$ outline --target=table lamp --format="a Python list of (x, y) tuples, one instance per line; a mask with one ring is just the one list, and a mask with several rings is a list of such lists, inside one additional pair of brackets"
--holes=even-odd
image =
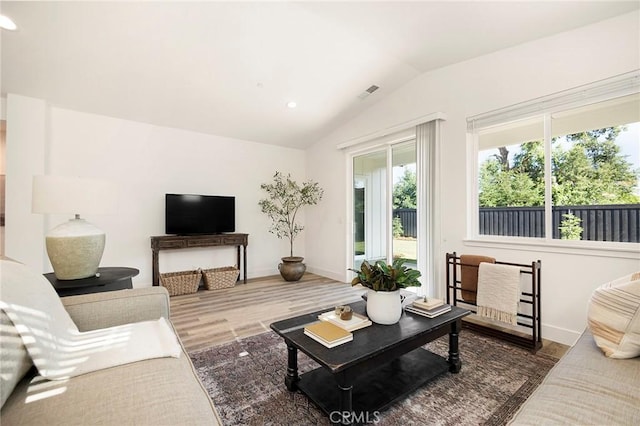
[(79, 214), (113, 214), (117, 206), (115, 184), (106, 181), (86, 178), (43, 175), (33, 177), (32, 200), (32, 213), (61, 214), (67, 213), (76, 214), (74, 218), (50, 230), (46, 235), (46, 249), (57, 279), (62, 280), (82, 279), (96, 275), (104, 249), (106, 236), (102, 230), (81, 218)]

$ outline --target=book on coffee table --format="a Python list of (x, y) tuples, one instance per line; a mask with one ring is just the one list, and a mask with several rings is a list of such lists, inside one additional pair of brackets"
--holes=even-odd
[(353, 340), (353, 334), (350, 332), (328, 321), (319, 321), (321, 322), (314, 323), (304, 327), (304, 334), (329, 348), (331, 348)]
[(428, 298), (420, 298), (414, 301), (412, 305), (417, 308), (427, 310), (433, 309), (438, 307), (444, 305), (444, 300), (430, 297)]
[(440, 306), (432, 309), (421, 309), (412, 305), (405, 307), (405, 311), (416, 314), (424, 316), (430, 318), (434, 318), (438, 316), (447, 312), (451, 311), (451, 306), (447, 304), (444, 304)]
[(342, 320), (339, 316), (335, 314), (335, 311), (330, 311), (319, 315), (318, 318), (323, 321), (327, 321), (332, 323), (348, 331), (353, 331), (373, 325), (371, 321), (368, 317), (354, 312), (351, 319), (347, 320)]

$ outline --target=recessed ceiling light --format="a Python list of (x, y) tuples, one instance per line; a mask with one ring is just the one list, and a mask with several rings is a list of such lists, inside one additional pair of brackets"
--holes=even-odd
[(17, 29), (17, 25), (8, 17), (4, 15), (0, 15), (0, 28), (8, 30), (13, 31)]
[(297, 103), (295, 101), (291, 101), (287, 103), (287, 107), (292, 109), (297, 107)]

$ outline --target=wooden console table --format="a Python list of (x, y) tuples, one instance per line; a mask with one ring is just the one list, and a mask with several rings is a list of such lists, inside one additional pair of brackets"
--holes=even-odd
[[(240, 269), (241, 275), (244, 270), (243, 278), (245, 285), (247, 280), (247, 263), (246, 250), (248, 243), (248, 234), (232, 233), (227, 234), (195, 235), (179, 236), (175, 235), (155, 236), (151, 236), (151, 247), (153, 255), (152, 261), (153, 285), (158, 287), (159, 283), (159, 250), (169, 250), (208, 247), (225, 246), (237, 246), (237, 264)], [(243, 264), (240, 263), (241, 258), (240, 249), (241, 245), (243, 248)]]

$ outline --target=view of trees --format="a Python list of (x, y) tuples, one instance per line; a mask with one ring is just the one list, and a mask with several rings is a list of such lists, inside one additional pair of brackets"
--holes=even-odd
[[(638, 179), (640, 172), (626, 157), (616, 139), (626, 128), (617, 126), (566, 135), (552, 140), (551, 158), (552, 180), (552, 202), (554, 206), (591, 206), (621, 204), (640, 204), (638, 192)], [(517, 150), (506, 146), (497, 148), (496, 153), (481, 163), (479, 173), (479, 204), (480, 208), (501, 207), (543, 207), (545, 198), (544, 157), (544, 141), (529, 141), (519, 145)], [(393, 209), (416, 208), (416, 173), (406, 168), (404, 174), (395, 184), (393, 190)], [(570, 212), (562, 215), (558, 230), (562, 239), (580, 239), (583, 231), (581, 220)], [(393, 233), (396, 237), (404, 234), (400, 217), (395, 217), (393, 223)]]
[[(640, 197), (636, 193), (640, 169), (635, 169), (620, 151), (620, 146), (616, 144), (615, 139), (624, 128), (617, 126), (568, 135), (561, 139), (555, 137), (552, 141), (552, 197), (553, 205), (585, 205), (630, 204), (640, 203)], [(544, 143), (540, 141), (531, 141), (520, 144), (520, 151), (513, 155), (513, 160), (509, 161), (509, 152), (506, 147), (499, 147), (498, 153), (484, 161), (480, 167), (479, 207), (515, 206), (542, 206), (544, 202)]]
[[(393, 191), (393, 209), (401, 209), (403, 208), (416, 209), (417, 205), (417, 186), (416, 173), (410, 169), (406, 168), (400, 180), (394, 184)], [(395, 216), (392, 223), (393, 229), (393, 234), (394, 238), (399, 238), (404, 236), (405, 232), (400, 217)]]
[(416, 208), (417, 202), (417, 188), (416, 173), (413, 171), (407, 168), (404, 174), (398, 182), (394, 185), (393, 192), (393, 209), (406, 208)]

